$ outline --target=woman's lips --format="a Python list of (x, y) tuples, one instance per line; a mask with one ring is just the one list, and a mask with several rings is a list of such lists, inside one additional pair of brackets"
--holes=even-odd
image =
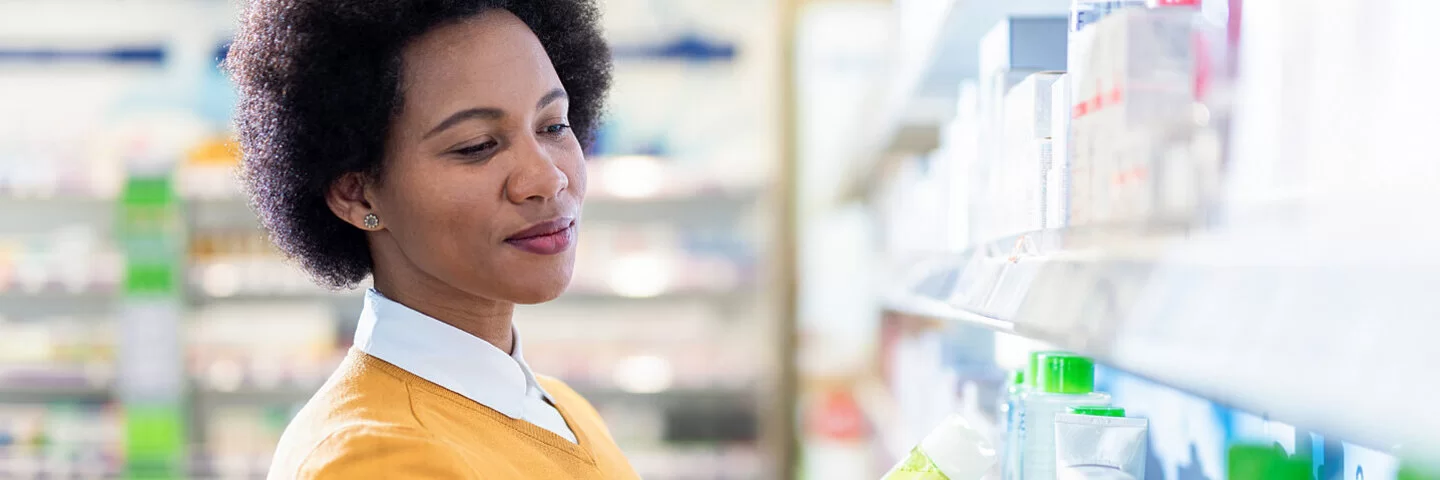
[(568, 250), (575, 240), (574, 220), (566, 218), (542, 223), (528, 228), (505, 240), (505, 242), (523, 251), (540, 255), (554, 255)]

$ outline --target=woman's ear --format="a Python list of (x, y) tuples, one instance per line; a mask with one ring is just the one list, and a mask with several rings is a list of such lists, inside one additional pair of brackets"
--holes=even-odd
[(371, 201), (370, 183), (364, 174), (357, 172), (351, 172), (343, 175), (331, 184), (326, 193), (326, 201), (332, 212), (343, 221), (363, 230), (375, 230), (378, 226), (373, 221), (367, 224), (366, 217), (372, 215), (378, 218)]

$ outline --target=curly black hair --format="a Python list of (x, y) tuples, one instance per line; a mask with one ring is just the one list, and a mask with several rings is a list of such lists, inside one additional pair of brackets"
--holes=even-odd
[(384, 139), (400, 103), (401, 48), (410, 40), (435, 27), (495, 9), (506, 9), (524, 22), (538, 36), (570, 98), (569, 122), (583, 146), (591, 142), (611, 80), (611, 55), (601, 31), (599, 10), (590, 0), (250, 0), (225, 63), (239, 92), (235, 126), (243, 156), (241, 174), (252, 205), (273, 243), (325, 287), (350, 289), (372, 272), (373, 264), (364, 232), (337, 218), (326, 204), (326, 190), (345, 173), (380, 174)]

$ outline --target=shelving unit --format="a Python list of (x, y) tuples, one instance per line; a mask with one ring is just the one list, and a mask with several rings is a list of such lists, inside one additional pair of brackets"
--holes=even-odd
[[(1424, 43), (1437, 35), (1403, 2), (1348, 4), (1355, 16), (1334, 17), (1324, 41), (1301, 34), (1319, 27), (1320, 17), (1298, 13), (1299, 2), (1203, 2), (1184, 22), (1161, 19), (1162, 12), (1125, 26), (1111, 21), (1107, 49), (1092, 50), (1098, 30), (1074, 31), (1066, 51), (1071, 77), (1113, 81), (1114, 89), (1071, 99), (1048, 124), (1064, 130), (1034, 135), (1034, 145), (1056, 148), (1054, 161), (1074, 162), (1078, 150), (1091, 168), (1114, 168), (1077, 181), (1066, 162), (1056, 178), (1048, 151), (1038, 173), (1012, 153), (1006, 128), (1027, 95), (985, 89), (980, 38), (1002, 18), (1068, 15), (1071, 2), (909, 1), (893, 7), (896, 46), (859, 112), (858, 127), (844, 134), (853, 154), (833, 188), (841, 202), (823, 214), (839, 220), (860, 210), (880, 240), (864, 262), (881, 273), (871, 290), (879, 298), (881, 373), (846, 380), (885, 455), (902, 454), (925, 433), (913, 427), (915, 406), (938, 399), (986, 409), (1002, 369), (1019, 367), (1018, 353), (1053, 347), (1093, 357), (1101, 367), (1098, 383), (1133, 414), (1151, 418), (1152, 467), (1162, 467), (1160, 478), (1225, 478), (1225, 447), (1238, 441), (1280, 444), (1288, 453), (1313, 458), (1318, 478), (1392, 478), (1401, 462), (1432, 462), (1440, 449), (1440, 416), (1416, 414), (1406, 399), (1435, 397), (1427, 356), (1440, 332), (1440, 232), (1420, 217), (1440, 198), (1421, 184), (1440, 178), (1430, 163), (1396, 155), (1399, 145), (1417, 146), (1437, 126), (1429, 112), (1440, 106), (1440, 96), (1401, 87), (1422, 57), (1375, 53)], [(1001, 217), (1032, 198), (1003, 194), (1017, 188), (1012, 178), (1038, 183), (1042, 195), (1061, 187), (1058, 197), (1044, 197), (1045, 228), (976, 225), (975, 211)], [(1097, 124), (1077, 121), (1103, 106), (1124, 111)], [(1084, 69), (1101, 64), (1122, 74), (1085, 76)], [(1344, 94), (1373, 94), (1370, 100), (1333, 102)], [(1022, 123), (1052, 115), (1031, 107)], [(1165, 103), (1175, 91), (1190, 96), (1185, 104)], [(962, 352), (994, 355), (985, 366)], [(1063, 198), (1059, 222), (1047, 208)], [(1103, 206), (1073, 217), (1069, 208)], [(1170, 117), (1149, 123), (1155, 109)]]
[(848, 201), (867, 196), (910, 154), (931, 151), (939, 145), (942, 124), (954, 115), (961, 80), (976, 78), (979, 56), (977, 47), (982, 36), (1000, 20), (1009, 16), (1058, 15), (1068, 14), (1070, 2), (1063, 0), (936, 0), (912, 2), (916, 7), (900, 19), (901, 45), (878, 86), (867, 99), (865, 126), (853, 141), (857, 153), (839, 189), (841, 201)]
[[(0, 127), (0, 231), (0, 321), (41, 323), (77, 317), (118, 326), (116, 336), (132, 335), (152, 304), (137, 301), (124, 284), (127, 252), (141, 242), (121, 241), (125, 225), (124, 185), (138, 175), (170, 182), (177, 230), (170, 237), (177, 282), (163, 294), (165, 321), (175, 320), (179, 358), (160, 376), (177, 390), (160, 404), (135, 402), (137, 384), (52, 388), (41, 382), (0, 383), (0, 407), (35, 403), (40, 412), (78, 402), (130, 415), (137, 404), (148, 408), (129, 420), (162, 420), (160, 450), (140, 453), (190, 457), (188, 476), (246, 478), (264, 474), (274, 439), (290, 415), (320, 384), (310, 376), (348, 347), (363, 289), (335, 293), (315, 287), (269, 247), (235, 181), (233, 153), (223, 143), (228, 133), (227, 85), (212, 63), (232, 32), (241, 2), (82, 1), (59, 8), (46, 4), (0, 4), (0, 62), (15, 62), (18, 55), (5, 55), (10, 39), (21, 39), (24, 47), (59, 45), (81, 71), (5, 63), (35, 78), (5, 85), (39, 99), (20, 98), (18, 118), (64, 117), (81, 126)], [(581, 246), (594, 249), (577, 272), (594, 272), (551, 305), (617, 321), (628, 308), (637, 315), (672, 311), (716, 322), (731, 331), (767, 323), (763, 243), (770, 209), (763, 157), (770, 154), (762, 127), (730, 130), (721, 154), (709, 143), (670, 141), (671, 135), (715, 119), (689, 119), (706, 108), (658, 112), (624, 92), (612, 96), (611, 119), (633, 114), (639, 121), (607, 123), (605, 152), (589, 159), (590, 177)], [(780, 408), (772, 396), (759, 394), (770, 384), (763, 369), (746, 367), (747, 382), (728, 378), (686, 379), (654, 393), (627, 392), (609, 378), (620, 361), (640, 355), (672, 362), (675, 376), (694, 373), (687, 353), (713, 347), (714, 338), (686, 338), (674, 349), (645, 335), (650, 344), (624, 338), (586, 351), (605, 360), (592, 362), (575, 378), (564, 378), (605, 403), (643, 405), (655, 410), (705, 402), (753, 413)], [(756, 446), (760, 437), (785, 436), (788, 426), (765, 426), (758, 414), (740, 420), (751, 422), (753, 438), (709, 444), (634, 443), (649, 478), (685, 478), (699, 464), (719, 478), (761, 478), (780, 466)], [(769, 31), (725, 28), (702, 36), (729, 54), (708, 57), (704, 88), (714, 88), (727, 71), (747, 76), (732, 82), (754, 91), (753, 78), (770, 78), (768, 60), (745, 50), (767, 42)], [(684, 42), (662, 44), (661, 58), (626, 57), (616, 69), (628, 86), (649, 83), (642, 93), (691, 90)], [(83, 224), (104, 260), (85, 288), (75, 288), (56, 275), (37, 281), (39, 267), (63, 272), (78, 256), (48, 246)], [(691, 21), (664, 17), (694, 12), (625, 4), (607, 20), (644, 14), (622, 44), (645, 57), (656, 21), (677, 22), (680, 34), (696, 28)], [(295, 315), (285, 339), (250, 338), (242, 333), (265, 318), (246, 309)], [(114, 451), (105, 475), (126, 473), (124, 444), (140, 444), (121, 420), (104, 442)], [(104, 52), (112, 42), (144, 46), (155, 61), (110, 65)], [(28, 476), (45, 462), (8, 458), (0, 451), (0, 475)], [(544, 321), (524, 330), (528, 361), (542, 363)], [(147, 352), (133, 336), (118, 369), (146, 353), (168, 355), (169, 338)], [(153, 105), (175, 119), (155, 125), (131, 118), (127, 109), (145, 110)], [(727, 6), (723, 14), (699, 19), (741, 25), (754, 15), (734, 15)], [(58, 167), (33, 175), (14, 168), (20, 160)], [(281, 372), (265, 371), (267, 354), (291, 363)], [(615, 276), (607, 262), (618, 258), (635, 274)], [(82, 460), (43, 468), (56, 472), (85, 465)], [(545, 309), (524, 308), (529, 318), (544, 319)], [(165, 141), (152, 141), (150, 129), (161, 129)], [(0, 439), (13, 428), (0, 417)], [(710, 160), (728, 155), (737, 158), (720, 166)], [(607, 25), (606, 32), (625, 33), (624, 25)], [(68, 49), (72, 45), (98, 45), (93, 51)], [(132, 153), (132, 143), (154, 148)], [(555, 356), (575, 364), (575, 354)], [(295, 350), (275, 353), (281, 343)]]
[[(1426, 286), (1440, 284), (1440, 271), (1434, 264), (1399, 261), (1379, 251), (1360, 252), (1369, 235), (1320, 240), (1286, 231), (1200, 232), (1184, 228), (1078, 228), (1035, 232), (991, 242), (961, 254), (920, 260), (910, 266), (910, 281), (888, 294), (887, 306), (895, 311), (961, 322), (1036, 339), (1096, 358), (1107, 365), (1238, 408), (1368, 445), (1406, 445), (1426, 451), (1440, 444), (1434, 418), (1387, 417), (1395, 398), (1434, 395), (1435, 384), (1411, 381), (1429, 375), (1424, 358), (1440, 315), (1440, 302), (1430, 301)], [(1357, 320), (1363, 318), (1385, 319), (1384, 329)], [(1357, 410), (1376, 412), (1363, 418), (1352, 414)], [(1384, 365), (1383, 375), (1365, 366)], [(1365, 386), (1359, 389), (1336, 389), (1338, 385)]]

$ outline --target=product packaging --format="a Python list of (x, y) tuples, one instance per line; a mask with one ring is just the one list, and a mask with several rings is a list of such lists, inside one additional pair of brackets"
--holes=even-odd
[(1050, 130), (1051, 136), (1051, 163), (1045, 174), (1045, 228), (1062, 228), (1068, 224), (1069, 210), (1068, 206), (1070, 182), (1069, 168), (1070, 106), (1070, 74), (1063, 74), (1051, 86)]
[(1147, 4), (1146, 0), (1073, 0), (1071, 5), (1070, 32), (1077, 32), (1122, 9), (1137, 7), (1145, 7)]
[(942, 129), (939, 148), (943, 159), (950, 167), (949, 184), (946, 188), (949, 232), (947, 236), (952, 243), (945, 249), (953, 251), (962, 251), (981, 240), (974, 235), (971, 218), (972, 212), (976, 207), (972, 198), (975, 182), (974, 171), (978, 158), (980, 139), (979, 94), (978, 83), (973, 80), (966, 80), (959, 85), (955, 118)]
[(1033, 73), (1065, 70), (1067, 61), (1067, 19), (1063, 17), (1010, 17), (1000, 21), (980, 39), (978, 55), (979, 65), (978, 69), (980, 124), (979, 139), (1002, 139), (1002, 141), (980, 141), (979, 146), (979, 159), (973, 172), (971, 223), (973, 235), (984, 240), (992, 240), (1004, 234), (1007, 215), (999, 210), (1004, 204), (997, 204), (993, 196), (1007, 194), (996, 182), (997, 176), (991, 172), (1006, 161), (1004, 123), (1005, 95)]
[(1045, 173), (1050, 167), (1052, 155), (1052, 135), (1050, 118), (1052, 86), (1064, 72), (1042, 72), (1031, 75), (1009, 90), (1005, 97), (1003, 114), (1005, 141), (1005, 160), (992, 174), (996, 188), (991, 191), (1004, 194), (995, 206), (1003, 212), (1002, 235), (1034, 231), (1044, 228)]
[(910, 452), (908, 456), (883, 476), (881, 480), (980, 480), (993, 473), (998, 461), (996, 450), (985, 434), (973, 428), (959, 413), (951, 415)]
[(1019, 416), (1021, 409), (1020, 402), (1024, 393), (1029, 387), (1026, 381), (1025, 370), (1017, 370), (1011, 373), (1011, 380), (1003, 394), (998, 416), (1000, 421), (999, 429), (1004, 442), (1001, 446), (1001, 464), (1003, 480), (1014, 480), (1018, 478), (1020, 456), (1018, 452), (1021, 448), (1019, 431), (1018, 427), (1020, 422)]
[(1291, 457), (1277, 445), (1264, 446), (1260, 445), (1234, 445), (1227, 452), (1227, 480), (1311, 480), (1315, 477), (1312, 472), (1313, 464), (1309, 457)]
[(1201, 6), (1201, 0), (1147, 0), (1146, 5), (1152, 8), (1175, 7), (1188, 7), (1197, 8)]
[(1055, 429), (1055, 416), (1068, 413), (1068, 408), (1074, 406), (1102, 406), (1111, 404), (1110, 395), (1094, 391), (1094, 365), (1091, 359), (1070, 353), (1040, 352), (1032, 356), (1036, 380), (1032, 391), (1025, 393), (1022, 400), (1021, 441), (1023, 447), (1020, 476), (1021, 480), (1056, 480)]
[(1057, 480), (1098, 480), (1103, 479), (1126, 480), (1141, 480), (1145, 478), (1146, 446), (1148, 430), (1148, 419), (1125, 417), (1124, 408), (1104, 406), (1069, 407), (1069, 413), (1057, 415), (1055, 420)]
[(1191, 9), (1125, 9), (1087, 28), (1075, 54), (1076, 68), (1071, 71), (1072, 109), (1070, 148), (1071, 181), (1070, 221), (1072, 225), (1134, 221), (1150, 217), (1156, 201), (1156, 186), (1151, 164), (1158, 144), (1171, 132), (1184, 125), (1193, 125), (1194, 89), (1193, 22), (1196, 14)]

